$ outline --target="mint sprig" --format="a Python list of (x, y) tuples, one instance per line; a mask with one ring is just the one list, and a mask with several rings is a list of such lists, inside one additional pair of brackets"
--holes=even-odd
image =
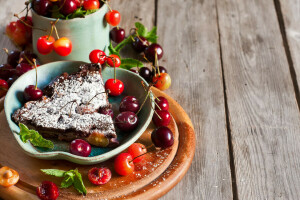
[(123, 58), (125, 59), (121, 59), (121, 63), (120, 68), (126, 69), (129, 70), (134, 67), (140, 68), (143, 67), (143, 63), (140, 61), (135, 59), (129, 58)]
[(66, 171), (57, 169), (41, 169), (41, 171), (48, 175), (52, 175), (58, 177), (62, 177), (64, 178), (61, 183), (60, 187), (63, 188), (67, 188), (73, 185), (76, 190), (80, 193), (86, 195), (87, 193), (86, 187), (84, 185), (81, 174), (79, 173), (78, 169)]
[(137, 34), (140, 36), (144, 37), (145, 38), (149, 41), (153, 43), (157, 43), (158, 36), (157, 35), (157, 28), (158, 27), (154, 26), (151, 31), (148, 31), (146, 27), (142, 24), (140, 22), (136, 22), (135, 25), (137, 30)]
[(52, 141), (44, 139), (37, 131), (33, 130), (29, 130), (27, 126), (21, 123), (19, 124), (20, 132), (19, 134), (22, 141), (22, 142), (27, 143), (25, 142), (30, 141), (32, 145), (37, 147), (52, 148), (54, 147), (54, 145)]

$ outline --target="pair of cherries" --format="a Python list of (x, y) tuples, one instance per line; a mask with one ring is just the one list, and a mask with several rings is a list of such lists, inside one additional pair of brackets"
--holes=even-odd
[(63, 56), (68, 56), (72, 51), (72, 44), (71, 40), (66, 37), (63, 37), (56, 40), (55, 39), (53, 36), (49, 35), (45, 35), (40, 37), (37, 42), (37, 49), (40, 54), (45, 55), (49, 54), (54, 50), (58, 55)]

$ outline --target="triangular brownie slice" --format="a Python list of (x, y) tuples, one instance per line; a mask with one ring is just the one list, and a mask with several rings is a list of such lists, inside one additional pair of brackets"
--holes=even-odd
[(98, 113), (100, 109), (105, 109), (110, 107), (107, 94), (106, 95), (100, 68), (97, 64), (86, 64), (81, 66), (79, 72), (70, 75), (65, 73), (58, 77), (47, 86), (43, 91), (45, 96), (43, 96), (41, 100), (28, 102), (20, 109), (15, 112), (12, 117), (16, 123), (22, 123), (36, 130), (45, 137), (57, 138), (60, 140), (70, 141), (78, 138), (87, 140), (91, 144), (103, 147), (115, 145), (118, 143), (116, 139), (117, 137), (111, 116)]

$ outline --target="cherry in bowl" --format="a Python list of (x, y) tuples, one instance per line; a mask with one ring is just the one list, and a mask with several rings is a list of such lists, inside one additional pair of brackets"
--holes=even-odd
[(137, 98), (133, 96), (127, 96), (122, 99), (119, 107), (119, 111), (122, 112), (128, 111), (132, 112), (137, 113), (140, 107), (140, 106), (139, 102)]
[(70, 147), (69, 149), (72, 154), (84, 157), (88, 157), (90, 155), (91, 151), (91, 145), (87, 142), (81, 139), (76, 139), (71, 142)]

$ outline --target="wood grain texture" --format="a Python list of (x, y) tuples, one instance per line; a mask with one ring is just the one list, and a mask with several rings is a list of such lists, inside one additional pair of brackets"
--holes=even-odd
[(191, 167), (187, 174), (179, 184), (169, 193), (165, 195), (162, 199), (185, 199), (189, 200), (200, 199), (232, 199), (231, 178), (228, 151), (228, 141), (226, 129), (225, 112), (219, 46), (216, 7), (215, 1), (183, 0), (158, 0), (157, 11), (158, 41), (164, 49), (164, 56), (159, 64), (166, 67), (172, 78), (172, 87), (167, 91), (189, 114), (194, 124), (197, 140), (195, 158)]
[(300, 161), (299, 157), (300, 149), (300, 140), (299, 129), (300, 117), (289, 69), (273, 1), (269, 0), (253, 0), (249, 1), (229, 0), (217, 0), (223, 63), (229, 112), (229, 116), (236, 173), (236, 179), (238, 199), (299, 199), (300, 173)]

